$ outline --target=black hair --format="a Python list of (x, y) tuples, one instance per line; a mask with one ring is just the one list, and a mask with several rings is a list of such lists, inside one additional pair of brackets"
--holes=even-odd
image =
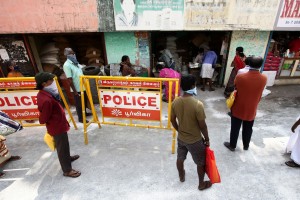
[(120, 70), (121, 74), (123, 71), (124, 63), (122, 62), (125, 62), (128, 58), (129, 60), (129, 56), (125, 55), (123, 55), (121, 59), (120, 68), (119, 72)]
[[(123, 4), (123, 1), (125, 0), (120, 0), (121, 4)], [(135, 0), (133, 0), (134, 4), (136, 4)]]
[(204, 53), (204, 48), (199, 48), (198, 51), (198, 53)]
[(250, 56), (245, 59), (245, 64), (249, 66), (250, 66), (251, 61), (252, 57), (253, 56)]
[(192, 89), (192, 86), (195, 85), (196, 81), (196, 79), (194, 75), (188, 74), (190, 75), (185, 75), (181, 77), (181, 82), (180, 84), (183, 91), (186, 91)]
[(242, 53), (243, 53), (243, 49), (244, 51), (243, 47), (237, 47), (236, 50), (237, 52)]
[(238, 55), (243, 58), (244, 57), (245, 57), (244, 53), (243, 52), (239, 52)]
[(250, 60), (250, 67), (258, 69), (262, 66), (263, 62), (263, 61), (262, 57), (258, 56), (253, 56)]
[(125, 55), (123, 55), (121, 59), (121, 62), (125, 62), (128, 58), (129, 60), (129, 56)]
[(37, 84), (36, 87), (37, 90), (41, 90), (45, 87), (41, 85), (43, 84)]

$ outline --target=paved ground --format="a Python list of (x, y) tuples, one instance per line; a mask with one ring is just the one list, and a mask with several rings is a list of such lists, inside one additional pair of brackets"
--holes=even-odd
[(198, 98), (204, 100), (211, 143), (211, 148), (215, 150), (215, 154), (222, 180), (222, 184), (216, 184), (210, 189), (202, 192), (197, 190), (197, 182), (196, 167), (189, 156), (186, 162), (186, 183), (179, 182), (175, 165), (176, 155), (171, 154), (171, 131), (165, 130), (135, 128), (103, 125), (101, 130), (95, 125), (89, 128), (89, 144), (84, 146), (82, 125), (79, 125), (79, 130), (71, 129), (69, 136), (71, 147), (71, 152), (80, 154), (81, 158), (73, 163), (73, 167), (81, 171), (82, 175), (76, 179), (63, 177), (57, 157), (56, 152), (50, 152), (43, 141), (44, 127), (25, 128), (25, 130), (7, 137), (7, 145), (13, 154), (23, 156), (22, 160), (9, 163), (5, 166), (6, 176), (0, 180), (0, 199), (10, 200), (19, 199), (35, 199), (39, 200), (52, 199), (99, 199), (103, 200), (110, 199), (139, 199), (143, 200), (152, 199), (193, 199), (220, 199), (224, 200), (247, 199), (300, 199), (299, 181), (300, 177), (300, 169), (289, 168), (283, 163), (290, 158), (284, 154), (285, 144), (290, 133), (290, 127), (300, 113), (300, 85), (296, 86), (280, 86), (268, 88), (273, 92), (263, 99), (259, 107), (249, 151), (243, 151), (240, 138), (236, 152), (231, 152), (223, 146), (223, 142), (229, 140), (230, 119), (226, 114), (225, 100), (222, 95), (223, 89), (218, 89), (214, 92), (198, 92)]

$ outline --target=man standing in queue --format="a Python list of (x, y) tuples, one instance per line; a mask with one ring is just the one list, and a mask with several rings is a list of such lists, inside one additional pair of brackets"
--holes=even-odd
[(197, 166), (197, 169), (199, 181), (198, 189), (203, 190), (211, 187), (213, 184), (209, 181), (204, 181), (205, 169), (205, 163), (206, 159), (205, 148), (210, 145), (207, 127), (205, 120), (206, 116), (205, 115), (203, 103), (192, 96), (197, 95), (196, 82), (196, 78), (192, 75), (188, 75), (181, 78), (181, 87), (184, 92), (183, 96), (175, 99), (172, 104), (171, 117), (171, 123), (178, 133), (177, 161), (176, 165), (179, 173), (179, 178), (181, 182), (185, 181), (184, 161), (189, 151), (192, 156), (193, 160)]
[(231, 109), (231, 121), (230, 142), (224, 142), (224, 144), (229, 150), (234, 151), (236, 147), (240, 129), (242, 124), (242, 135), (243, 149), (248, 150), (253, 130), (252, 129), (256, 115), (257, 108), (259, 103), (261, 99), (262, 93), (265, 87), (267, 82), (267, 78), (265, 75), (261, 74), (259, 70), (263, 63), (263, 59), (260, 57), (254, 56), (249, 58), (250, 60), (248, 61), (250, 66), (249, 71), (245, 73), (237, 75), (234, 82), (236, 91), (237, 91), (234, 103)]
[[(75, 53), (71, 48), (65, 48), (64, 53), (64, 54), (67, 58), (63, 66), (63, 69), (69, 81), (71, 88), (73, 92), (76, 106), (76, 110), (78, 117), (78, 122), (83, 123), (82, 109), (82, 105), (80, 91), (80, 78), (83, 74), (82, 70), (78, 61), (77, 60)], [(85, 102), (88, 102), (88, 100), (85, 90), (84, 93)], [(86, 107), (85, 110), (86, 116), (91, 116), (91, 113), (86, 113)]]
[(60, 164), (63, 172), (64, 176), (76, 178), (82, 174), (79, 171), (72, 169), (71, 162), (77, 160), (79, 157), (79, 155), (70, 156), (70, 152), (69, 143), (67, 132), (70, 126), (66, 118), (64, 110), (60, 103), (60, 97), (53, 74), (46, 72), (42, 72), (35, 75), (36, 86), (39, 91), (37, 95), (37, 100), (38, 110), (40, 111), (39, 122), (46, 125), (47, 131), (50, 135), (54, 137), (55, 145)]

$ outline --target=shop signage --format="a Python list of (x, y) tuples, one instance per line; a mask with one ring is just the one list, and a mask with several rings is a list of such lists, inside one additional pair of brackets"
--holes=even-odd
[(183, 30), (183, 19), (184, 1), (182, 0), (126, 0), (121, 1), (119, 0), (114, 0), (114, 4), (115, 22), (116, 30)]
[(0, 110), (6, 113), (13, 119), (29, 119), (38, 118), (39, 116), (39, 112), (37, 108), (37, 95), (38, 91), (10, 91), (8, 92), (1, 92), (0, 103)]
[(30, 80), (26, 81), (4, 81), (0, 82), (0, 88), (8, 89), (9, 88), (35, 88), (36, 86), (36, 82), (33, 80)]
[(103, 117), (116, 118), (134, 119), (145, 120), (160, 121), (161, 118), (160, 113), (161, 106), (160, 105), (160, 92), (152, 92), (130, 91), (122, 91), (104, 90), (100, 90), (101, 107), (102, 111)]
[(275, 26), (275, 29), (278, 30), (300, 30), (300, 1), (298, 0), (281, 0), (281, 1), (277, 15)]
[(151, 88), (155, 89), (155, 88), (159, 89), (160, 87), (160, 81), (136, 81), (132, 80), (128, 81), (122, 80), (99, 80), (98, 84), (100, 85), (98, 86), (115, 87), (125, 87), (142, 88)]

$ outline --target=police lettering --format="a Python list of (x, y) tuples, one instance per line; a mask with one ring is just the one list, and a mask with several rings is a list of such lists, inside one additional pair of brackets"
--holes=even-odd
[(151, 107), (156, 107), (156, 98), (154, 97), (149, 97), (141, 96), (137, 97), (135, 96), (129, 97), (125, 96), (113, 95), (115, 96), (107, 95), (103, 95), (104, 104), (106, 104), (111, 101), (115, 104), (117, 105), (121, 105), (138, 106), (147, 106), (147, 105)]
[(19, 97), (15, 96), (11, 98), (5, 97), (0, 97), (0, 107), (7, 106), (24, 106), (37, 105), (37, 97), (35, 96), (25, 96)]

